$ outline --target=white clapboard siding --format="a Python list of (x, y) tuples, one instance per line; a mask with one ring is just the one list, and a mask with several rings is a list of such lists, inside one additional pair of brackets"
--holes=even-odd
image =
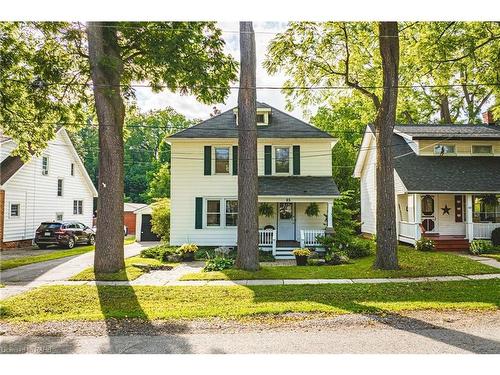
[[(72, 152), (71, 145), (64, 130), (60, 130), (40, 157), (33, 157), (2, 186), (5, 191), (4, 230), (4, 242), (34, 238), (34, 233), (40, 222), (55, 220), (58, 213), (63, 213), (63, 220), (77, 220), (89, 226), (92, 226), (93, 204), (93, 198), (95, 194), (88, 182), (85, 175), (85, 170), (79, 165)], [(73, 200), (83, 200), (83, 215), (73, 215)], [(20, 217), (10, 218), (10, 206), (13, 202), (20, 204)], [(49, 172), (47, 176), (42, 175), (42, 156), (49, 156)], [(57, 197), (57, 182), (59, 178), (63, 178), (63, 197)], [(74, 176), (71, 176), (71, 163), (74, 163)]]
[[(188, 242), (193, 242), (208, 246), (235, 246), (237, 241), (237, 228), (211, 228), (195, 229), (195, 197), (212, 198), (232, 198), (237, 199), (237, 176), (230, 175), (216, 175), (204, 176), (204, 146), (209, 145), (213, 147), (221, 146), (230, 147), (238, 143), (235, 139), (176, 140), (172, 138), (171, 187), (171, 229), (170, 244), (177, 245)], [(258, 167), (259, 175), (264, 175), (264, 145), (283, 146), (289, 146), (291, 154), (293, 145), (301, 145), (301, 176), (331, 176), (331, 155), (332, 139), (259, 139), (258, 146)], [(324, 228), (322, 213), (318, 219), (306, 220), (312, 225), (321, 222), (318, 228)], [(230, 171), (232, 171), (232, 152), (230, 152)], [(270, 220), (270, 224), (275, 225), (275, 217), (274, 221)], [(266, 224), (263, 222), (259, 222), (259, 226)], [(205, 222), (205, 212), (202, 218)], [(292, 164), (289, 171), (293, 170)], [(325, 208), (321, 207), (323, 213)]]
[(370, 133), (371, 140), (367, 147), (367, 155), (365, 159), (361, 174), (360, 181), (361, 207), (361, 231), (365, 233), (370, 233), (374, 234), (376, 230), (376, 184), (375, 167), (376, 159), (375, 140), (374, 136)]

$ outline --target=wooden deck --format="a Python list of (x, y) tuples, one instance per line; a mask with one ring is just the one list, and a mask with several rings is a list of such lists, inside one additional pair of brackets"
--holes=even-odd
[(469, 242), (464, 236), (456, 235), (448, 235), (432, 234), (426, 233), (423, 237), (433, 240), (435, 243), (435, 247), (436, 251), (469, 251)]

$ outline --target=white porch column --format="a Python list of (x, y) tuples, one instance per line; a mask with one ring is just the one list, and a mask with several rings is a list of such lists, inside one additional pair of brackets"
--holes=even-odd
[(471, 243), (474, 238), (473, 227), (473, 207), (472, 194), (466, 194), (466, 237)]
[(327, 205), (327, 226), (328, 228), (332, 228), (333, 226), (333, 222), (332, 218), (333, 214), (333, 204), (332, 202), (328, 202)]
[(422, 223), (421, 216), (421, 202), (420, 195), (418, 194), (411, 194), (413, 195), (414, 205), (413, 203), (414, 212), (415, 234), (415, 240), (419, 240), (421, 236), (420, 227), (421, 221)]

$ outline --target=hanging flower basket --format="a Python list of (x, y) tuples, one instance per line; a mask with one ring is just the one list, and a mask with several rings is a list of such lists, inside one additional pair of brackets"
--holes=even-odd
[(267, 203), (260, 203), (259, 206), (258, 210), (259, 212), (259, 216), (272, 217), (274, 214), (274, 208), (271, 204)]

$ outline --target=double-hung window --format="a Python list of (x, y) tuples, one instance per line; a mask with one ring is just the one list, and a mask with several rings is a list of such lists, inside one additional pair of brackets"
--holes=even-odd
[(229, 147), (215, 147), (215, 173), (218, 174), (229, 174), (229, 171), (230, 151)]
[(47, 156), (43, 156), (42, 159), (42, 175), (48, 175), (49, 167), (49, 158)]
[(226, 208), (225, 221), (225, 226), (228, 227), (236, 227), (237, 225), (238, 209), (238, 201), (236, 200), (226, 200), (225, 203)]
[(276, 148), (275, 149), (275, 173), (289, 173), (290, 171), (290, 148), (286, 147), (278, 147)]
[(75, 215), (79, 215), (83, 214), (83, 200), (74, 200), (73, 203), (73, 214)]
[(207, 200), (207, 211), (206, 209), (207, 217), (207, 226), (215, 226), (217, 227), (221, 225), (221, 201), (217, 199), (218, 200)]
[(11, 218), (15, 218), (20, 217), (20, 204), (18, 203), (14, 203), (10, 204), (10, 216)]
[(238, 207), (238, 201), (234, 199), (206, 199), (206, 227), (237, 227)]
[(62, 197), (63, 195), (63, 179), (58, 179), (57, 182), (57, 195), (58, 197)]

